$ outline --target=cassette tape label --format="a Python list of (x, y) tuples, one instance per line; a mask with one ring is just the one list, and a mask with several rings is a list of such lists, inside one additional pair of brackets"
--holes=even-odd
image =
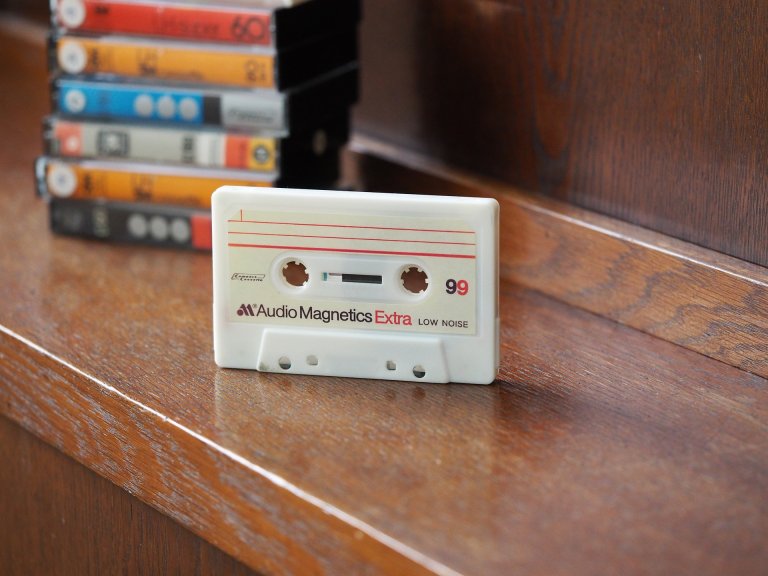
[(362, 221), (358, 215), (339, 213), (302, 214), (243, 209), (236, 209), (227, 220), (228, 288), (229, 322), (294, 326), (308, 326), (441, 334), (471, 335), (477, 332), (475, 290), (476, 276), (476, 233), (460, 220), (382, 215)]
[(267, 175), (238, 170), (200, 170), (187, 168), (118, 162), (94, 161), (63, 161), (41, 157), (37, 162), (39, 193), (45, 198), (99, 199), (166, 204), (205, 208), (210, 208), (211, 194), (222, 181), (230, 180), (234, 184), (247, 184), (251, 186), (269, 186), (273, 180)]
[(255, 88), (270, 88), (274, 86), (274, 56), (270, 54), (237, 53), (216, 49), (201, 49), (191, 45), (166, 44), (159, 46), (141, 42), (134, 42), (106, 37), (100, 39), (64, 37), (58, 40), (57, 51), (57, 60), (63, 71), (70, 74), (113, 74), (126, 77), (143, 78), (157, 78), (169, 80), (191, 82), (203, 82)]
[(51, 128), (50, 132), (51, 148), (58, 154), (65, 157), (81, 157), (120, 158), (145, 161), (153, 161), (227, 168), (245, 168), (267, 172), (277, 171), (278, 143), (275, 138), (247, 136), (235, 133), (204, 131), (199, 132), (179, 129), (109, 123), (83, 122), (72, 122), (56, 118), (50, 121)]
[(263, 10), (255, 10), (244, 7), (240, 9), (214, 6), (188, 6), (171, 3), (137, 3), (133, 0), (118, 1), (82, 0), (58, 0), (58, 11), (54, 12), (60, 25), (73, 29), (144, 35), (156, 35), (177, 38), (269, 45), (272, 40), (270, 25), (271, 21), (270, 12)]

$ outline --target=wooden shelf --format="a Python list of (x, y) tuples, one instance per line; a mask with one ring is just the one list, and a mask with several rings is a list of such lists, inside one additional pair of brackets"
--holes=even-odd
[[(348, 379), (296, 377), (219, 369), (213, 363), (211, 333), (211, 272), (209, 255), (110, 245), (53, 236), (48, 231), (45, 206), (33, 196), (32, 159), (39, 149), (38, 122), (46, 110), (43, 46), (5, 29), (0, 34), (0, 51), (8, 64), (0, 69), (0, 94), (5, 138), (0, 143), (2, 213), (0, 224), (0, 414), (257, 571), (265, 573), (328, 574), (423, 574), (764, 573), (767, 561), (768, 391), (767, 380), (509, 282), (502, 283), (503, 339), (501, 376), (494, 386), (436, 386)], [(5, 516), (6, 526), (28, 519)]]

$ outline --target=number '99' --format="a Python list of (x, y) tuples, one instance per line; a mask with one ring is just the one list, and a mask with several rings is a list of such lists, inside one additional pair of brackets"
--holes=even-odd
[(469, 290), (469, 285), (467, 281), (462, 279), (458, 280), (452, 279), (448, 279), (445, 284), (446, 288), (446, 292), (451, 295), (456, 294), (463, 296), (467, 294)]

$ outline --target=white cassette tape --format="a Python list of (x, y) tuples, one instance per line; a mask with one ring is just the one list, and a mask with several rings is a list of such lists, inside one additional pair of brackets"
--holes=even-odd
[(224, 186), (215, 192), (212, 199), (215, 357), (218, 366), (274, 372), (434, 382), (491, 383), (496, 377), (499, 356), (498, 279), (498, 203), (490, 199)]

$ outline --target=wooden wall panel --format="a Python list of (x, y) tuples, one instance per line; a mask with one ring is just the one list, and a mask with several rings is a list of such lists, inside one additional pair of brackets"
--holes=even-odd
[(363, 95), (356, 119), (360, 132), (454, 166), (522, 188), (555, 197), (763, 265), (768, 265), (768, 48), (768, 5), (763, 0), (674, 2), (648, 0), (626, 3), (597, 0), (550, 1), (528, 0), (366, 0), (362, 35)]

